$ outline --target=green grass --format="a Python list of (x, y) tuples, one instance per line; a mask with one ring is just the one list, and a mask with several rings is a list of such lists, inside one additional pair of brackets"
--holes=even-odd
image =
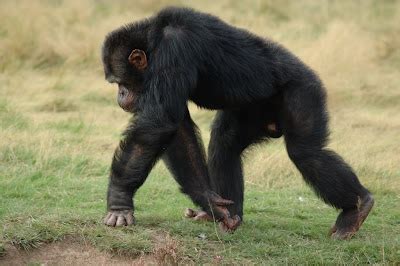
[[(330, 147), (338, 152), (352, 165), (362, 181), (375, 195), (376, 205), (358, 234), (351, 241), (335, 241), (328, 238), (327, 234), (338, 213), (318, 199), (303, 182), (300, 175), (287, 157), (282, 139), (252, 148), (244, 158), (246, 178), (245, 207), (245, 223), (233, 234), (221, 234), (214, 223), (196, 223), (183, 218), (184, 209), (193, 205), (178, 187), (162, 163), (157, 165), (135, 197), (137, 225), (119, 229), (103, 227), (102, 218), (105, 213), (105, 198), (109, 168), (114, 149), (129, 118), (115, 103), (115, 88), (104, 81), (100, 59), (100, 45), (106, 33), (124, 23), (149, 15), (166, 4), (183, 4), (179, 1), (120, 1), (114, 4), (94, 1), (1, 1), (0, 6), (0, 153), (0, 257), (6, 254), (10, 244), (22, 249), (33, 249), (47, 243), (67, 239), (91, 244), (101, 250), (134, 258), (146, 254), (156, 257), (160, 263), (293, 264), (400, 264), (400, 113), (400, 92), (398, 88), (400, 63), (399, 41), (400, 5), (398, 1), (245, 1), (190, 1), (185, 3), (205, 11), (214, 13), (231, 23), (271, 37), (287, 46), (318, 72), (328, 89), (332, 134)], [(209, 139), (208, 132), (214, 113), (190, 106), (193, 118), (200, 125), (206, 145)]]
[[(398, 261), (400, 241), (398, 237), (398, 229), (400, 225), (400, 215), (395, 209), (399, 207), (397, 194), (376, 195), (377, 205), (365, 225), (356, 237), (350, 241), (333, 241), (327, 238), (327, 230), (335, 218), (337, 213), (324, 205), (306, 188), (262, 189), (255, 186), (247, 186), (246, 197), (246, 222), (234, 235), (221, 235), (211, 223), (194, 223), (183, 218), (182, 214), (185, 207), (192, 205), (184, 195), (178, 193), (178, 189), (163, 167), (158, 167), (148, 181), (138, 193), (136, 199), (136, 209), (137, 224), (134, 228), (112, 229), (104, 227), (101, 222), (101, 218), (104, 213), (104, 196), (106, 185), (107, 164), (98, 164), (83, 156), (58, 156), (54, 158), (42, 159), (39, 153), (32, 150), (18, 148), (2, 150), (1, 162), (9, 166), (0, 184), (2, 208), (1, 213), (3, 228), (2, 241), (27, 249), (38, 246), (42, 243), (60, 240), (67, 236), (73, 236), (80, 240), (85, 240), (104, 250), (133, 256), (152, 251), (154, 237), (160, 234), (170, 234), (180, 245), (180, 259), (201, 262), (209, 262), (221, 255), (225, 262), (303, 263), (360, 263), (393, 262)], [(200, 234), (205, 235), (205, 239), (200, 238)]]

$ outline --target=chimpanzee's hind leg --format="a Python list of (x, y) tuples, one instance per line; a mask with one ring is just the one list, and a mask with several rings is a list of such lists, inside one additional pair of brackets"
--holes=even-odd
[(211, 186), (221, 197), (233, 200), (235, 203), (227, 207), (232, 216), (237, 214), (242, 220), (243, 216), (243, 208), (244, 186), (241, 156), (242, 152), (250, 145), (264, 139), (268, 133), (267, 124), (260, 115), (262, 112), (262, 106), (246, 109), (234, 111), (218, 111), (212, 127), (211, 138), (208, 151), (208, 166), (211, 182)]
[(180, 184), (182, 192), (188, 195), (194, 203), (202, 208), (201, 215), (195, 214), (196, 218), (200, 218), (213, 219), (218, 220), (223, 230), (228, 231), (235, 230), (240, 223), (239, 217), (231, 216), (226, 208), (233, 203), (231, 200), (222, 198), (213, 191), (211, 189), (206, 162), (205, 157), (204, 147), (195, 124), (190, 117), (189, 111), (187, 110), (184, 121), (180, 125), (174, 138), (165, 151), (163, 157), (164, 161), (176, 180)]
[(337, 220), (330, 233), (333, 238), (343, 239), (347, 239), (351, 237), (357, 232), (373, 206), (374, 201), (368, 190), (362, 186), (357, 177), (351, 168), (339, 155), (325, 147), (327, 142), (328, 132), (327, 124), (328, 120), (325, 104), (325, 95), (323, 91), (318, 88), (312, 88), (306, 89), (300, 88), (296, 88), (291, 90), (289, 89), (285, 92), (283, 104), (284, 108), (283, 115), (283, 128), (287, 149), (289, 156), (303, 176), (306, 182), (311, 185), (318, 195), (327, 203), (342, 210)]

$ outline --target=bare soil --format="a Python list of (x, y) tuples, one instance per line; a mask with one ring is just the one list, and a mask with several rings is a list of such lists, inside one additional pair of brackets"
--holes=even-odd
[(110, 254), (106, 252), (102, 252), (89, 245), (66, 240), (64, 241), (43, 245), (42, 247), (28, 251), (17, 249), (16, 247), (10, 246), (6, 247), (6, 255), (0, 258), (0, 265), (30, 265), (34, 264), (45, 265), (155, 265), (159, 264), (154, 256), (150, 255), (145, 255), (135, 258), (124, 257)]

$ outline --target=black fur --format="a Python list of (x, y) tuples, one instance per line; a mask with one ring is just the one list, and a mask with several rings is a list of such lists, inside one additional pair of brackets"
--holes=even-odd
[[(325, 90), (317, 75), (294, 55), (278, 44), (227, 24), (216, 17), (185, 8), (167, 8), (150, 18), (115, 30), (107, 36), (103, 48), (103, 58), (105, 73), (108, 80), (123, 84), (137, 94), (135, 109), (136, 118), (125, 132), (125, 137), (115, 154), (112, 165), (108, 197), (108, 209), (133, 209), (132, 199), (134, 192), (141, 186), (157, 159), (162, 155), (184, 192), (190, 196), (194, 202), (209, 212), (207, 194), (212, 190), (236, 203), (228, 208), (231, 214), (243, 216), (243, 180), (241, 154), (248, 146), (274, 136), (265, 127), (272, 122), (284, 136), (289, 156), (306, 180), (324, 201), (339, 209), (355, 209), (360, 198), (368, 194), (350, 167), (335, 153), (325, 148), (328, 136), (326, 101)], [(218, 110), (212, 129), (207, 166), (202, 143), (187, 109), (187, 101), (191, 101), (201, 107)], [(143, 72), (138, 71), (128, 63), (127, 57), (134, 48), (146, 51), (149, 67)]]

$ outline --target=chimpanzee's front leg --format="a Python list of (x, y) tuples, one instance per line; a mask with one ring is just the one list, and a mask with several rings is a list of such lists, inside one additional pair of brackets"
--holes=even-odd
[(134, 223), (133, 210), (134, 212), (133, 197), (135, 192), (144, 182), (156, 160), (157, 160), (159, 151), (153, 147), (138, 142), (139, 139), (135, 139), (136, 131), (138, 131), (134, 128), (126, 131), (124, 139), (120, 142), (119, 146), (116, 150), (112, 162), (110, 178), (107, 196), (107, 207), (108, 213), (104, 219), (104, 223), (109, 226), (119, 226), (130, 225)]
[(108, 213), (104, 220), (105, 224), (111, 226), (120, 226), (132, 224), (134, 222), (133, 215), (134, 206), (132, 197), (137, 190), (144, 182), (159, 157), (171, 141), (176, 133), (179, 123), (167, 118), (166, 113), (162, 107), (158, 107), (153, 104), (146, 104), (149, 108), (141, 111), (136, 114), (136, 118), (128, 127), (122, 136), (124, 136), (115, 152), (111, 167), (111, 171), (107, 197), (107, 205)]

